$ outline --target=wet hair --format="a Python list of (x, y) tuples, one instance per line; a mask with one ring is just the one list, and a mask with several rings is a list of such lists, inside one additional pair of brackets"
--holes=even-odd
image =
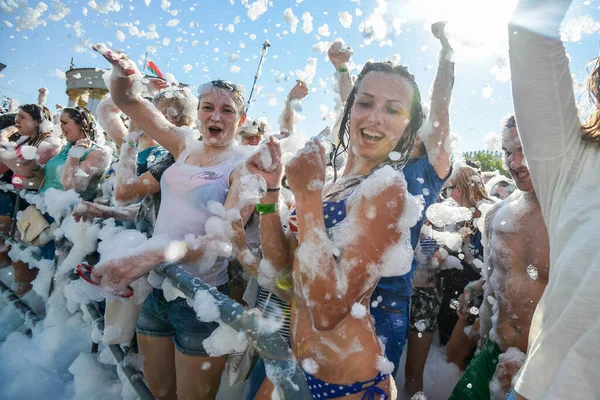
[(182, 88), (170, 88), (157, 93), (151, 101), (165, 116), (169, 121), (178, 127), (187, 126), (193, 126), (196, 116), (197, 104), (197, 100), (193, 94), (188, 89)]
[(486, 189), (480, 174), (478, 170), (470, 166), (464, 165), (455, 171), (450, 178), (448, 186), (460, 187), (462, 191), (463, 199), (467, 200), (470, 207), (476, 207), (477, 203), (482, 200), (492, 200), (489, 195)]
[(42, 106), (37, 104), (29, 103), (31, 104), (25, 104), (19, 107), (19, 109), (25, 112), (31, 116), (35, 120), (40, 124), (45, 121), (52, 121), (52, 114), (46, 106)]
[[(400, 153), (400, 158), (394, 161), (390, 160), (385, 161), (382, 165), (390, 165), (397, 170), (401, 170), (409, 159), (411, 151), (419, 130), (423, 124), (424, 118), (423, 110), (421, 104), (421, 98), (419, 89), (414, 77), (405, 66), (397, 65), (389, 61), (384, 62), (367, 62), (358, 76), (348, 97), (345, 107), (338, 134), (338, 143), (334, 152), (333, 161), (334, 166), (337, 158), (340, 154), (347, 152), (350, 143), (349, 131), (350, 117), (355, 100), (357, 91), (366, 75), (371, 72), (382, 72), (399, 75), (409, 81), (413, 89), (413, 93), (410, 112), (410, 122), (406, 127), (403, 135), (396, 146), (393, 151)], [(334, 170), (334, 181), (337, 177), (337, 171)]]
[(591, 61), (594, 63), (592, 71), (588, 77), (587, 84), (588, 95), (591, 102), (595, 108), (588, 118), (587, 122), (581, 126), (581, 136), (584, 141), (600, 144), (600, 56)]
[(214, 80), (201, 85), (198, 90), (199, 94), (198, 99), (200, 104), (202, 96), (208, 93), (212, 90), (216, 88), (225, 90), (231, 92), (232, 99), (241, 116), (245, 115), (244, 104), (245, 103), (244, 96), (244, 92), (243, 87), (237, 85), (229, 81), (221, 80)]
[(96, 122), (94, 117), (88, 109), (84, 107), (78, 106), (70, 107), (63, 108), (62, 113), (68, 114), (70, 118), (74, 120), (81, 128), (86, 138), (94, 142), (97, 140), (98, 131)]
[[(36, 147), (43, 141), (51, 135), (51, 129), (47, 132), (42, 132), (43, 128), (48, 126), (52, 127), (52, 114), (46, 106), (30, 103), (29, 104), (25, 104), (19, 107), (19, 111), (20, 110), (26, 113), (32, 117), (39, 125), (38, 131), (30, 138), (25, 142), (27, 145)], [(50, 124), (42, 124), (47, 121)]]

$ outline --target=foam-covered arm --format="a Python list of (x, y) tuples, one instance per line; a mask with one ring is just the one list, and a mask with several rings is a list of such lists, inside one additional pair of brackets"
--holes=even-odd
[(100, 124), (105, 130), (110, 139), (119, 147), (123, 144), (127, 135), (127, 129), (120, 116), (121, 111), (114, 102), (111, 97), (107, 97), (98, 104), (96, 111), (96, 116)]

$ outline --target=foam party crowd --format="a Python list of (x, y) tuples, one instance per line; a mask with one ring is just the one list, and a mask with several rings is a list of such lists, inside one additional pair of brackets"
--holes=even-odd
[[(320, 116), (303, 115), (302, 103), (312, 101), (310, 68), (281, 83), (287, 93), (277, 123), (268, 123), (242, 86), (215, 73), (192, 90), (174, 80), (148, 76), (127, 53), (106, 42), (88, 43), (87, 50), (96, 57), (107, 93), (94, 107), (79, 104), (47, 106), (48, 88), (39, 88), (37, 103), (7, 102), (0, 116), (0, 398), (7, 399), (409, 399), (600, 399), (600, 300), (597, 294), (600, 266), (595, 236), (600, 222), (600, 59), (591, 48), (585, 90), (589, 110), (582, 110), (560, 29), (571, 0), (519, 0), (503, 33), (507, 38), (512, 105), (497, 122), (500, 170), (486, 170), (476, 161), (456, 155), (456, 136), (451, 133), (453, 92), (465, 79), (445, 20), (428, 24), (426, 33), (436, 41), (437, 63), (429, 94), (420, 90), (415, 72), (396, 59), (356, 60), (352, 47), (340, 39), (326, 44), (327, 69), (335, 82), (333, 124), (307, 135), (296, 129), (301, 118), (319, 120)], [(1, 1), (3, 11), (26, 6), (26, 2)], [(264, 42), (261, 63), (271, 44)]]

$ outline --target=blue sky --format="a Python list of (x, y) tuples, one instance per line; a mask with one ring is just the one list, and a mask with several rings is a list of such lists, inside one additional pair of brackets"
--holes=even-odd
[[(107, 63), (89, 50), (92, 43), (104, 42), (127, 52), (136, 60), (142, 60), (145, 51), (164, 73), (172, 73), (179, 81), (197, 86), (209, 79), (224, 78), (243, 84), (249, 95), (263, 42), (268, 39), (271, 43), (258, 84), (261, 89), (249, 113), (251, 117), (266, 116), (270, 124), (275, 126), (287, 93), (295, 82), (297, 70), (304, 70), (309, 57), (317, 58), (316, 73), (309, 96), (303, 103), (303, 120), (296, 130), (308, 136), (314, 135), (334, 121), (321, 119), (323, 105), (331, 110), (334, 105), (332, 86), (333, 66), (312, 46), (341, 38), (354, 48), (354, 61), (360, 65), (369, 59), (380, 60), (400, 57), (400, 63), (409, 65), (416, 77), (424, 99), (428, 99), (429, 88), (436, 70), (439, 45), (429, 32), (429, 25), (437, 19), (449, 19), (449, 30), (456, 45), (456, 81), (451, 109), (452, 130), (460, 137), (459, 150), (466, 151), (485, 148), (484, 139), (489, 132), (498, 131), (500, 118), (511, 111), (510, 83), (506, 76), (504, 40), (506, 22), (515, 0), (378, 0), (287, 0), (247, 0), (205, 0), (187, 1), (143, 0), (49, 1), (45, 4), (34, 1), (0, 0), (0, 62), (8, 65), (0, 78), (0, 92), (5, 96), (18, 98), (23, 103), (36, 101), (38, 88), (44, 86), (50, 89), (48, 104), (67, 103), (65, 80), (56, 71), (67, 71), (72, 56), (77, 67), (107, 68)], [(578, 81), (583, 82), (586, 76), (585, 65), (598, 54), (600, 23), (600, 0), (575, 0), (566, 19), (567, 51), (571, 57), (571, 70)], [(289, 7), (299, 21), (295, 34), (283, 14)], [(313, 29), (307, 34), (303, 29), (303, 14), (308, 12), (312, 18)], [(364, 34), (371, 27), (376, 38), (369, 44)], [(340, 19), (339, 12), (351, 14), (353, 20), (348, 28), (349, 17)], [(236, 61), (230, 62), (232, 53), (240, 55)]]

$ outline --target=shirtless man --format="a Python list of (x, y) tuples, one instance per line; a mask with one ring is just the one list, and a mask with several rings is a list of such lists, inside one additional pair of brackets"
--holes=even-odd
[(480, 309), (481, 339), (483, 346), (478, 354), (472, 361), (452, 393), (451, 399), (477, 399), (506, 398), (512, 380), (525, 358), (531, 321), (536, 307), (548, 282), (549, 268), (549, 241), (541, 210), (527, 167), (515, 123), (515, 119), (511, 116), (504, 122), (502, 143), (506, 165), (518, 188), (512, 195), (492, 208), (485, 218), (485, 255), (487, 284), (483, 285), (483, 279), (468, 286), (462, 300), (462, 314), (469, 311), (465, 309), (469, 296), (480, 295), (484, 286), (484, 302)]

